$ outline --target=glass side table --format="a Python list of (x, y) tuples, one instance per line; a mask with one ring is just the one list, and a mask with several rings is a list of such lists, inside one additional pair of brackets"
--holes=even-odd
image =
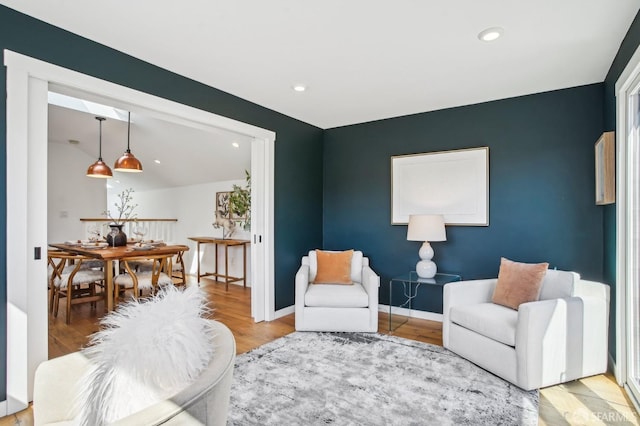
[(419, 287), (423, 284), (426, 285), (443, 286), (448, 283), (462, 280), (461, 275), (453, 274), (438, 273), (432, 278), (420, 278), (414, 270), (408, 273), (391, 279), (389, 287), (389, 331), (393, 331), (395, 330), (408, 321), (408, 318), (392, 330), (392, 310), (393, 306), (392, 301), (392, 294), (393, 287), (401, 284), (403, 287), (403, 293), (406, 300), (400, 305), (398, 307), (412, 309), (412, 301), (417, 295)]

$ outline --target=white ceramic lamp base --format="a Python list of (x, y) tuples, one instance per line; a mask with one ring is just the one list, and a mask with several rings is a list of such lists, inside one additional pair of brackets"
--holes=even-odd
[(417, 275), (421, 278), (433, 278), (437, 271), (437, 267), (435, 263), (431, 260), (433, 258), (434, 252), (429, 242), (424, 242), (421, 247), (419, 251), (419, 256), (421, 260), (417, 262), (416, 267), (416, 271)]

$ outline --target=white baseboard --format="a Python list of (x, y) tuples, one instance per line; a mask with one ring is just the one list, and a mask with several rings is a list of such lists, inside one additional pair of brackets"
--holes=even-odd
[(5, 399), (4, 401), (0, 401), (0, 417), (3, 417), (8, 415), (11, 414), (7, 412), (7, 402)]
[(277, 319), (291, 314), (295, 312), (295, 306), (293, 305), (288, 307), (287, 307), (276, 311), (275, 314), (274, 319)]
[[(416, 310), (411, 310), (406, 308), (392, 307), (392, 315), (400, 315), (415, 318), (429, 320), (433, 321), (442, 322), (443, 318), (442, 314), (424, 311)], [(274, 319), (276, 319), (295, 313), (295, 305), (290, 306), (276, 311)], [(378, 311), (386, 313), (389, 313), (389, 305), (379, 305)]]
[[(392, 315), (400, 315), (408, 317), (429, 320), (439, 322), (443, 322), (443, 315), (436, 313), (424, 311), (410, 309), (397, 307), (392, 307), (391, 311)], [(379, 312), (389, 313), (389, 305), (379, 305), (378, 308)]]

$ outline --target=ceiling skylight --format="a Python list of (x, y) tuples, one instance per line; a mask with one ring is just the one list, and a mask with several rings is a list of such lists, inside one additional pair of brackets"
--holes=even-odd
[(96, 103), (49, 91), (48, 94), (48, 103), (54, 105), (82, 112), (88, 113), (93, 115), (127, 122), (128, 118), (128, 112), (109, 106)]

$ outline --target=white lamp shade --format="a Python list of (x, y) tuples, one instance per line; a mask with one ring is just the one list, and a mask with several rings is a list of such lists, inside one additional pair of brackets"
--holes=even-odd
[(407, 241), (446, 241), (446, 235), (444, 219), (443, 215), (428, 215), (410, 215), (407, 232)]

